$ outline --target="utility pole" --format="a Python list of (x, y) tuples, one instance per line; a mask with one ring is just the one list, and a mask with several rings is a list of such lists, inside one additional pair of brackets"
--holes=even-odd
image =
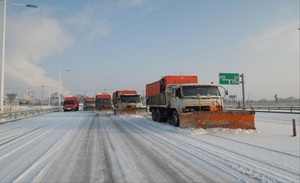
[(46, 86), (42, 85), (42, 95), (41, 99), (42, 97), (41, 101), (41, 105), (43, 105), (43, 99), (44, 101), (43, 95), (44, 97), (44, 92), (43, 88)]

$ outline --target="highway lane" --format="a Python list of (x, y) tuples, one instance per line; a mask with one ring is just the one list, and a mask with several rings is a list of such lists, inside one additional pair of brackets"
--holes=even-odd
[[(181, 139), (181, 135), (175, 133), (178, 129), (174, 127), (174, 131), (166, 130), (163, 125), (158, 124), (141, 117), (125, 117), (104, 113), (97, 113), (80, 111), (78, 112), (58, 112), (30, 118), (0, 125), (0, 176), (2, 182), (22, 182), (26, 181), (45, 182), (225, 182), (231, 182), (234, 180), (248, 179), (247, 176), (237, 174), (234, 171), (220, 170), (220, 166), (214, 165), (220, 160), (215, 160), (209, 163), (205, 158), (199, 158), (200, 154), (195, 154), (199, 151), (192, 147), (181, 144), (176, 145), (178, 139)], [(195, 143), (193, 139), (189, 139), (188, 142)]]

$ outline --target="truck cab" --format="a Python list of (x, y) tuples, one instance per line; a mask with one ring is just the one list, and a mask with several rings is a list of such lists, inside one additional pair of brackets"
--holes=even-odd
[(65, 99), (63, 103), (63, 110), (65, 111), (69, 111), (73, 110), (74, 111), (78, 111), (79, 109), (79, 98), (75, 97), (65, 97)]
[(110, 109), (112, 108), (112, 103), (111, 94), (107, 93), (100, 93), (96, 95), (95, 103), (95, 107), (97, 110)]
[(179, 85), (171, 85), (167, 86), (166, 92), (169, 93), (170, 97), (169, 104), (172, 108), (176, 108), (179, 113), (191, 112), (196, 111), (222, 111), (223, 109), (223, 104), (222, 97), (217, 85), (208, 84), (204, 85), (200, 84), (183, 84)]
[(117, 99), (116, 107), (119, 108), (140, 108), (141, 106), (141, 99), (140, 95), (136, 94), (132, 95), (133, 94), (125, 94), (123, 95), (119, 95), (119, 97)]
[(95, 98), (93, 97), (85, 97), (84, 100), (83, 109), (84, 111), (93, 110), (95, 109)]

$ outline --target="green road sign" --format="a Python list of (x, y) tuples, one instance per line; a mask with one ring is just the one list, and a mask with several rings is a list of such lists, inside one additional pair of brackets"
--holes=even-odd
[(239, 85), (240, 81), (239, 80), (239, 74), (237, 73), (219, 73), (219, 84), (235, 85)]
[(229, 98), (232, 99), (236, 99), (238, 97), (235, 95), (229, 95)]

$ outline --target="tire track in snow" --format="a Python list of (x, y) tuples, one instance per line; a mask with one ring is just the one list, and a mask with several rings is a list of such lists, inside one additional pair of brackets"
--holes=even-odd
[[(257, 160), (247, 156), (234, 151), (230, 151), (229, 149), (197, 139), (193, 139), (193, 144), (190, 138), (180, 133), (180, 136), (172, 131), (168, 130), (169, 133), (162, 133), (165, 135), (158, 135), (161, 129), (156, 128), (152, 128), (155, 132), (154, 134), (160, 138), (173, 145), (186, 151), (192, 150), (188, 152), (191, 153), (202, 159), (209, 157), (211, 157), (211, 160), (214, 161), (216, 166), (224, 167), (224, 171), (228, 171), (228, 166), (235, 171), (239, 172), (248, 176), (257, 181), (265, 181), (280, 182), (286, 182), (297, 181), (287, 176), (282, 176), (278, 176), (278, 172), (283, 171), (283, 175), (287, 173), (293, 174), (295, 176), (299, 176), (299, 173), (296, 172), (298, 171), (285, 169), (278, 165), (263, 161)], [(129, 122), (134, 121), (138, 123), (143, 127), (148, 128), (145, 124), (140, 122), (141, 118), (137, 119), (133, 117), (129, 117), (130, 120), (124, 120)], [(255, 160), (262, 164), (268, 167), (266, 168), (262, 168), (255, 165), (249, 162)], [(248, 159), (248, 161), (238, 158), (236, 156)], [(202, 145), (197, 141), (200, 141), (206, 145)], [(200, 152), (207, 154), (204, 157)], [(268, 169), (270, 168), (275, 168), (276, 171)], [(234, 159), (234, 161), (229, 161), (229, 159)], [(207, 145), (211, 146), (213, 147), (207, 147)], [(228, 157), (225, 160), (226, 155)], [(233, 155), (229, 155), (229, 153)], [(264, 172), (263, 174), (260, 172)]]
[(105, 134), (98, 132), (100, 124), (99, 125), (98, 115), (95, 113), (86, 113), (87, 115), (79, 121), (75, 122), (79, 125), (74, 128), (75, 129), (70, 129), (69, 135), (64, 146), (62, 146), (57, 155), (57, 158), (44, 170), (42, 175), (40, 175), (38, 180), (45, 182), (112, 182), (110, 170), (107, 166), (107, 159), (102, 157), (106, 157), (104, 148), (100, 147), (103, 145), (104, 139)]
[[(178, 174), (174, 169), (175, 168), (165, 168), (169, 166), (166, 162), (167, 161), (163, 161), (163, 158), (156, 155), (141, 141), (141, 139), (136, 139), (138, 138), (132, 134), (136, 134), (141, 132), (139, 131), (125, 123), (123, 123), (123, 119), (118, 119), (111, 117), (111, 121), (112, 120), (114, 124), (120, 132), (126, 134), (123, 138), (122, 141), (126, 146), (129, 151), (131, 151), (131, 156), (139, 156), (139, 155), (143, 157), (144, 161), (150, 162), (151, 164), (155, 166), (156, 171), (161, 172), (166, 178), (170, 179), (170, 182), (190, 182), (193, 180), (185, 181), (188, 179), (187, 177), (184, 179), (180, 176)], [(148, 169), (149, 167), (145, 167), (144, 163), (142, 163), (139, 161), (134, 161), (135, 166), (137, 166), (137, 169), (142, 170), (141, 174), (147, 182), (156, 182), (154, 178), (153, 180), (153, 175), (148, 174), (148, 172), (154, 170), (152, 169)], [(136, 174), (138, 173), (137, 171)]]
[(36, 128), (30, 129), (26, 131), (20, 133), (12, 136), (5, 140), (1, 142), (0, 143), (0, 147), (5, 145), (17, 139), (22, 138), (26, 138), (26, 136), (30, 135), (34, 132), (41, 130), (50, 125), (43, 125), (45, 126), (40, 126)]
[[(16, 180), (25, 180), (20, 182), (28, 182), (33, 180), (27, 177), (38, 174), (41, 170), (36, 169), (35, 166), (40, 167), (36, 163), (40, 161), (44, 162), (43, 156), (47, 154), (47, 152), (58, 140), (59, 142), (60, 135), (64, 135), (67, 130), (59, 130), (57, 134), (57, 129), (62, 128), (68, 128), (68, 124), (64, 122), (62, 123), (58, 123), (52, 120), (55, 123), (49, 123), (45, 129), (45, 130), (38, 133), (32, 134), (24, 139), (18, 143), (25, 141), (21, 146), (15, 146), (19, 144), (14, 145), (15, 147), (12, 146), (13, 149), (14, 150), (2, 157), (4, 162), (0, 163), (6, 167), (0, 173), (2, 174), (1, 181), (12, 182)], [(37, 120), (35, 126), (39, 126), (43, 124), (47, 123), (47, 120)], [(8, 171), (13, 167), (15, 167), (13, 171)], [(34, 154), (32, 156), (30, 152)], [(11, 158), (7, 157), (11, 155)]]
[[(105, 123), (108, 118), (105, 114), (105, 116), (104, 120), (102, 117), (100, 121), (100, 118), (98, 117), (102, 114), (97, 113), (96, 117), (98, 118), (97, 125), (97, 136), (99, 148), (99, 158), (100, 156), (102, 161), (99, 160), (99, 163), (102, 163), (104, 168), (100, 169), (100, 170), (103, 174), (103, 178), (99, 178), (94, 181), (100, 179), (101, 182), (115, 182), (113, 178), (112, 171), (112, 163), (109, 155), (108, 146), (105, 140), (108, 139), (108, 134), (107, 130), (103, 127), (103, 123)], [(95, 165), (96, 166), (98, 167), (99, 166)]]
[[(150, 130), (149, 126), (144, 127), (139, 125), (133, 124), (135, 123), (131, 117), (128, 121), (122, 117), (116, 117), (111, 116), (113, 120), (117, 120), (120, 125), (121, 123), (123, 127), (127, 132), (126, 137), (131, 134), (135, 134), (135, 141), (139, 138), (138, 142), (139, 146), (138, 151), (143, 148), (146, 148), (146, 150), (141, 152), (136, 152), (139, 154), (143, 154), (147, 155), (142, 157), (148, 164), (153, 165), (147, 172), (152, 172), (154, 176), (159, 176), (152, 171), (158, 170), (161, 179), (156, 179), (156, 181), (169, 182), (200, 182), (229, 181), (228, 175), (225, 176), (219, 173), (217, 175), (215, 170), (207, 168), (207, 165), (211, 165), (205, 160), (201, 160), (207, 162), (202, 167), (203, 163), (198, 163), (199, 159), (195, 161), (191, 161), (192, 155), (186, 156), (186, 151), (184, 151), (184, 156), (181, 150), (179, 152), (177, 147), (174, 152), (174, 149), (169, 146), (174, 147), (170, 142), (171, 139), (165, 140), (162, 136), (158, 136), (157, 133), (152, 130)], [(133, 140), (129, 140), (130, 143)], [(235, 181), (237, 175), (235, 175)], [(144, 168), (138, 168), (141, 169), (146, 169)], [(233, 178), (230, 180), (234, 180)]]
[[(28, 141), (24, 144), (6, 154), (1, 156), (0, 159), (0, 161), (4, 159), (8, 156), (12, 154), (18, 150), (22, 148), (27, 146), (29, 144), (33, 142), (42, 136), (43, 136), (48, 133), (46, 132), (47, 133), (43, 133), (39, 135), (33, 139), (29, 141)], [(49, 125), (44, 125), (46, 126), (42, 126), (28, 131), (30, 132), (23, 134), (22, 133), (19, 137), (25, 138), (25, 137), (29, 135), (33, 135), (32, 132), (38, 132), (42, 130), (43, 129)], [(6, 143), (6, 145), (10, 142), (16, 139), (17, 139), (19, 138), (17, 137), (13, 139), (12, 139), (7, 142), (2, 143), (0, 146), (0, 147), (5, 145)]]
[(299, 156), (292, 154), (277, 150), (264, 147), (252, 144), (245, 142), (243, 142), (236, 140), (224, 137), (221, 137), (217, 135), (211, 134), (206, 134), (206, 135), (215, 137), (220, 139), (224, 139), (222, 140), (226, 139), (226, 140), (238, 143), (242, 145), (245, 145), (260, 149), (268, 151), (271, 153), (275, 153), (284, 155), (289, 156), (295, 158), (300, 158), (300, 156)]
[(65, 144), (70, 134), (69, 132), (68, 132), (58, 139), (56, 143), (49, 147), (49, 150), (45, 151), (45, 153), (27, 169), (20, 175), (19, 176), (14, 182), (40, 182), (43, 178), (45, 173), (58, 157), (58, 155), (61, 149)]
[[(5, 161), (5, 164), (8, 165), (12, 165), (14, 160), (20, 158), (15, 154), (21, 154), (18, 152), (27, 152), (28, 151), (23, 149), (31, 149), (30, 146), (35, 143), (37, 144), (43, 142), (40, 140), (46, 139), (42, 137), (45, 137), (52, 132), (52, 130), (48, 130), (44, 132), (40, 134), (39, 134), (33, 138), (32, 138), (25, 143), (6, 154), (0, 158), (0, 162), (3, 166), (3, 162), (2, 164), (1, 161)], [(28, 158), (28, 160), (22, 164), (19, 165), (15, 170), (8, 174), (4, 177), (1, 177), (3, 181), (6, 181), (6, 179), (10, 180), (14, 180), (16, 179), (24, 173), (24, 171), (31, 167), (33, 163), (32, 162), (31, 158)], [(36, 158), (35, 155), (34, 158)], [(8, 181), (6, 182), (11, 182), (9, 181)]]
[[(6, 125), (0, 126), (4, 128), (1, 132), (0, 130), (0, 143), (1, 145), (1, 141), (5, 141), (7, 140), (23, 134), (27, 133), (27, 132), (32, 130), (32, 128), (38, 128), (42, 126), (47, 126), (50, 124), (48, 123), (54, 120), (48, 121), (44, 121), (46, 122), (40, 123), (39, 122), (38, 127), (36, 127), (36, 121), (31, 122), (33, 121), (24, 120), (21, 124), (19, 123), (7, 123)], [(33, 119), (35, 118), (31, 118), (31, 120)], [(18, 126), (13, 126), (16, 125)], [(28, 129), (30, 130), (27, 130)]]

